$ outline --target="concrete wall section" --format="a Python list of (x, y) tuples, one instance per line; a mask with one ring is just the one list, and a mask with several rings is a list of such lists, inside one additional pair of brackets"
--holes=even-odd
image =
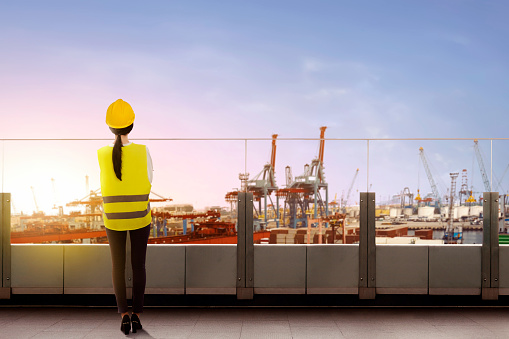
[(307, 272), (306, 276), (307, 282), (307, 294), (358, 294), (359, 266), (359, 245), (315, 245), (307, 247)]
[(504, 295), (509, 295), (509, 245), (499, 245), (499, 294)]
[(112, 277), (112, 268), (110, 250), (108, 244), (83, 245), (63, 245), (64, 263), (64, 294), (113, 294)]
[(12, 294), (63, 294), (63, 245), (36, 245), (14, 244), (11, 248), (11, 258)]
[(186, 294), (236, 294), (237, 255), (236, 245), (186, 245)]
[(376, 245), (376, 294), (428, 294), (428, 246), (420, 245)]
[(254, 245), (254, 294), (305, 294), (306, 290), (306, 245)]
[(437, 246), (429, 245), (429, 295), (477, 295), (481, 293), (481, 245), (453, 245)]
[(184, 294), (185, 290), (186, 262), (186, 245), (150, 245), (147, 250), (146, 267), (147, 279), (146, 290), (146, 294)]

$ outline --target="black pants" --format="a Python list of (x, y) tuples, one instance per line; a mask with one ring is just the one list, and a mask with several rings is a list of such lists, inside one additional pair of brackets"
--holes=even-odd
[(143, 310), (144, 296), (146, 280), (146, 272), (145, 267), (147, 244), (150, 232), (150, 224), (145, 227), (136, 230), (126, 231), (117, 231), (106, 229), (112, 260), (112, 277), (114, 290), (119, 313), (124, 313), (128, 311), (126, 292), (125, 272), (126, 252), (126, 240), (127, 232), (129, 233), (131, 244), (131, 262), (133, 273), (133, 286), (132, 290), (133, 304), (133, 313), (141, 313)]

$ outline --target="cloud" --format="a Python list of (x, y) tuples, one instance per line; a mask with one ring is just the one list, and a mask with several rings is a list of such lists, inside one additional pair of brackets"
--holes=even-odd
[(307, 95), (305, 95), (305, 99), (312, 100), (316, 100), (329, 99), (341, 97), (348, 93), (349, 91), (348, 89), (340, 88), (321, 88)]
[(327, 64), (321, 61), (314, 59), (305, 59), (302, 66), (304, 72), (317, 72), (327, 68)]

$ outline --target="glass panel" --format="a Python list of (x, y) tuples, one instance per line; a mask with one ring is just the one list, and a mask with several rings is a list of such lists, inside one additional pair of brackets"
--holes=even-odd
[[(479, 224), (482, 208), (480, 200), (484, 187), (478, 164), (473, 140), (426, 140), (418, 141), (408, 140), (400, 141), (394, 140), (380, 141), (370, 141), (370, 190), (376, 192), (377, 206), (377, 219), (378, 235), (386, 238), (377, 238), (377, 243), (430, 243), (434, 242), (476, 244), (482, 243), (482, 228)], [(482, 153), (490, 155), (489, 142), (482, 140), (475, 145)], [(489, 165), (489, 157), (483, 163)], [(449, 212), (452, 207), (452, 220)]]
[[(102, 243), (107, 241), (99, 208), (101, 203), (99, 168), (97, 160), (97, 150), (110, 141), (5, 141), (5, 192), (12, 192), (12, 243)], [(238, 173), (245, 171), (244, 141), (195, 140), (177, 141), (154, 141), (134, 140), (134, 142), (148, 145), (153, 162), (154, 172), (151, 199), (151, 206), (157, 221), (151, 232), (151, 237), (161, 238), (148, 242), (159, 243), (191, 242), (198, 243), (236, 243), (235, 218), (231, 216), (231, 207), (225, 200), (225, 193), (238, 184)], [(169, 197), (173, 201), (161, 201)]]
[[(359, 190), (366, 181), (366, 172), (367, 150), (365, 141), (324, 140), (323, 144), (319, 140), (287, 140), (283, 138), (275, 141), (277, 151), (275, 157), (275, 180), (276, 188), (266, 190), (270, 193), (265, 197), (263, 187), (269, 184), (267, 180), (272, 148), (270, 140), (256, 141), (249, 141), (248, 156), (248, 171), (256, 174), (250, 176), (246, 187), (255, 194), (254, 209), (255, 224), (254, 229), (254, 243), (288, 244), (347, 243), (359, 242), (357, 234), (359, 211)], [(350, 227), (351, 236), (348, 242), (343, 238), (343, 225)], [(323, 146), (323, 164), (318, 161), (322, 144)], [(313, 220), (309, 224), (308, 230), (308, 219)]]
[[(100, 214), (97, 208), (99, 181), (99, 175), (96, 150), (106, 142), (99, 141), (10, 141), (5, 143), (5, 166), (4, 175), (5, 179), (4, 190), (12, 195), (11, 243), (71, 243), (86, 240), (85, 242), (103, 242), (105, 235), (104, 229), (101, 230)], [(69, 203), (79, 200), (83, 203), (72, 206)], [(85, 233), (89, 233), (90, 237), (84, 238)], [(92, 199), (87, 196), (93, 191)], [(92, 204), (85, 204), (90, 199)]]
[(173, 199), (170, 203), (153, 203), (154, 214), (157, 218), (151, 236), (159, 239), (149, 239), (149, 243), (172, 243), (207, 244), (211, 243), (236, 244), (236, 199), (226, 199), (227, 193), (234, 191), (238, 184), (238, 174), (245, 171), (245, 141), (201, 140), (181, 140), (179, 141), (146, 141), (154, 162), (154, 177), (152, 192)]

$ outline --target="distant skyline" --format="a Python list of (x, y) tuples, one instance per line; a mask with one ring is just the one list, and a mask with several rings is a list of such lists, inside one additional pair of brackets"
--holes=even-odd
[[(509, 99), (509, 38), (508, 3), (504, 1), (435, 0), (425, 1), (319, 1), (96, 1), (78, 2), (56, 1), (26, 1), (0, 4), (0, 140), (10, 138), (113, 138), (104, 122), (106, 107), (119, 97), (131, 103), (137, 116), (132, 138), (269, 138), (275, 132), (282, 138), (318, 138), (320, 126), (328, 126), (326, 138), (505, 138)], [(155, 159), (154, 192), (177, 198), (175, 203), (193, 203), (194, 190), (203, 192), (195, 200), (198, 207), (214, 200), (224, 201), (218, 194), (239, 186), (237, 174), (244, 169), (244, 142), (195, 142), (147, 142)], [(92, 188), (98, 174), (94, 150), (103, 143), (4, 142), (4, 189), (23, 190), (22, 203), (29, 206), (31, 185), (45, 192), (52, 176), (70, 196), (83, 197), (77, 186), (89, 174)], [(370, 147), (370, 186), (383, 197), (398, 193), (407, 185), (415, 194), (418, 186), (427, 185), (423, 170), (418, 172), (418, 148), (423, 145), (446, 185), (448, 172), (465, 168), (474, 175), (475, 187), (483, 186), (474, 160), (472, 142), (378, 142)], [(357, 184), (360, 191), (368, 188), (366, 143), (360, 142), (327, 142), (325, 150), (326, 177), (330, 184), (330, 200), (347, 190), (356, 168), (360, 168)], [(276, 174), (280, 187), (284, 182), (284, 166), (291, 165), (295, 176), (301, 173), (304, 164), (316, 156), (317, 141), (279, 143)], [(253, 175), (260, 171), (270, 152), (270, 141), (249, 142), (248, 171)], [(494, 171), (501, 177), (509, 161), (508, 141), (494, 142)], [(480, 143), (487, 158), (491, 153), (489, 142)]]

